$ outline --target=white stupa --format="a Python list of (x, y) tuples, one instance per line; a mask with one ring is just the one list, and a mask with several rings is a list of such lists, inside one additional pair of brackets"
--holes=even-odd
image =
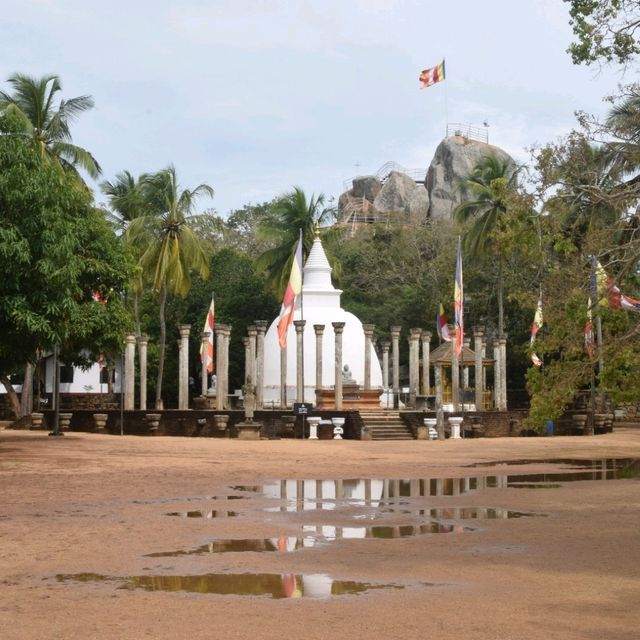
[[(304, 351), (304, 400), (315, 404), (316, 338), (313, 324), (321, 324), (325, 326), (323, 340), (323, 367), (322, 386), (329, 389), (335, 385), (335, 338), (332, 322), (345, 322), (342, 339), (342, 365), (348, 365), (352, 376), (359, 385), (364, 386), (365, 337), (361, 321), (354, 315), (342, 309), (340, 305), (341, 290), (335, 289), (331, 279), (331, 269), (319, 237), (316, 237), (304, 267), (302, 292), (297, 301), (294, 320), (306, 320), (303, 337)], [(280, 365), (281, 351), (278, 345), (277, 318), (270, 326), (265, 336), (264, 395), (265, 407), (274, 400), (277, 404), (280, 399)], [(287, 338), (287, 403), (292, 404), (296, 398), (296, 335), (294, 325), (290, 325)], [(371, 350), (371, 388), (382, 388), (382, 373), (380, 363), (372, 345)]]

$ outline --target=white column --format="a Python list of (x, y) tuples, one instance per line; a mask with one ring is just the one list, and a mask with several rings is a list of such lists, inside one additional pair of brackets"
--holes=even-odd
[(215, 370), (216, 374), (216, 410), (220, 411), (224, 409), (224, 401), (223, 390), (224, 382), (223, 378), (224, 372), (224, 325), (219, 323), (215, 325), (214, 329), (216, 344), (215, 352), (216, 364)]
[(257, 351), (256, 362), (256, 378), (255, 382), (256, 390), (256, 409), (262, 409), (264, 405), (264, 345), (265, 335), (267, 330), (268, 322), (263, 320), (256, 320), (255, 324), (257, 328), (256, 351)]
[(381, 344), (383, 356), (382, 370), (383, 382), (383, 387), (385, 390), (389, 388), (389, 351), (391, 343), (387, 340), (383, 340)]
[(430, 342), (432, 334), (430, 331), (423, 331), (421, 335), (422, 347), (422, 395), (430, 395)]
[(208, 352), (209, 338), (211, 334), (210, 332), (203, 332), (201, 335), (201, 393), (203, 397), (206, 397), (208, 389)]
[(184, 410), (188, 409), (189, 399), (188, 393), (189, 361), (189, 343), (190, 325), (179, 325), (180, 340), (179, 361), (179, 409)]
[(135, 386), (135, 347), (136, 339), (135, 335), (130, 333), (126, 335), (125, 353), (124, 390), (124, 410), (134, 410)]
[(304, 402), (304, 329), (306, 322), (305, 320), (294, 320), (293, 322), (296, 334), (296, 402)]
[(409, 405), (414, 408), (416, 404), (416, 396), (419, 390), (419, 342), (422, 331), (422, 328), (411, 328), (409, 338), (409, 388), (410, 396)]
[(364, 324), (363, 327), (365, 337), (364, 369), (364, 390), (371, 390), (371, 360), (372, 342), (374, 333), (375, 325), (371, 324)]
[(313, 327), (315, 332), (316, 342), (316, 376), (315, 385), (316, 389), (322, 389), (323, 367), (323, 336), (325, 325), (323, 324), (314, 324)]
[(475, 399), (476, 411), (484, 411), (484, 378), (482, 350), (482, 345), (484, 333), (484, 326), (475, 326), (473, 329), (474, 342), (475, 362)]
[(392, 349), (393, 375), (394, 408), (399, 406), (400, 379), (399, 374), (399, 339), (401, 330), (401, 326), (391, 326)]
[(138, 344), (139, 358), (140, 382), (140, 389), (139, 406), (140, 410), (146, 410), (147, 406), (147, 356), (148, 336), (139, 336), (137, 339)]
[(334, 329), (335, 343), (335, 360), (334, 364), (335, 382), (334, 391), (335, 401), (335, 410), (342, 410), (342, 393), (342, 336), (345, 322), (333, 322), (332, 325)]

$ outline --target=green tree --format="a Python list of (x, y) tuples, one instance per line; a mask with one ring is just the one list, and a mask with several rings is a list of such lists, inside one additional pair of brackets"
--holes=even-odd
[[(45, 160), (34, 143), (21, 135), (22, 121), (14, 114), (8, 113), (0, 117), (0, 257), (6, 267), (0, 280), (0, 377), (11, 399), (16, 415), (20, 410), (9, 378), (21, 362), (34, 362), (38, 351), (47, 351), (57, 344), (66, 363), (87, 364), (101, 352), (116, 353), (120, 350), (123, 332), (129, 320), (120, 299), (129, 267), (117, 239), (100, 212), (93, 207), (90, 192), (77, 188), (77, 179), (56, 165)], [(103, 305), (93, 300), (96, 292), (107, 302)]]
[(94, 106), (92, 96), (84, 95), (55, 103), (62, 86), (58, 76), (53, 75), (36, 78), (21, 74), (14, 74), (7, 80), (13, 92), (0, 91), (0, 111), (10, 111), (19, 117), (20, 126), (16, 132), (29, 137), (36, 143), (42, 155), (59, 162), (65, 169), (75, 171), (79, 167), (83, 169), (94, 179), (100, 175), (101, 169), (94, 157), (85, 149), (72, 143), (70, 124), (76, 117)]
[(503, 276), (504, 250), (498, 242), (500, 228), (506, 213), (510, 193), (515, 188), (518, 171), (511, 162), (499, 158), (491, 153), (478, 161), (471, 174), (463, 180), (462, 188), (466, 198), (454, 211), (454, 219), (461, 224), (473, 221), (464, 238), (465, 248), (472, 257), (477, 259), (491, 250), (496, 254), (498, 259), (497, 280), (498, 304), (498, 335), (504, 335), (504, 280)]
[(277, 199), (258, 226), (258, 238), (273, 245), (259, 256), (256, 262), (258, 268), (265, 271), (269, 282), (277, 296), (281, 297), (286, 287), (295, 250), (302, 230), (304, 256), (308, 255), (314, 240), (316, 225), (323, 225), (335, 220), (335, 210), (324, 207), (325, 199), (321, 193), (316, 199), (313, 195), (308, 199), (301, 187), (295, 187), (292, 191)]
[(139, 253), (139, 264), (144, 282), (148, 282), (159, 301), (160, 334), (159, 339), (159, 357), (156, 387), (156, 408), (162, 408), (162, 387), (166, 342), (166, 327), (165, 308), (168, 294), (186, 296), (191, 287), (191, 273), (195, 272), (205, 279), (208, 274), (208, 262), (204, 247), (191, 227), (192, 215), (197, 199), (202, 195), (213, 196), (213, 189), (204, 183), (193, 189), (180, 189), (174, 166), (170, 166), (144, 178), (144, 195), (149, 212), (130, 221), (124, 237)]
[(569, 5), (570, 21), (576, 41), (571, 44), (567, 51), (571, 56), (574, 64), (590, 64), (599, 61), (627, 64), (640, 52), (640, 47), (636, 34), (640, 26), (640, 3), (636, 0), (563, 0)]

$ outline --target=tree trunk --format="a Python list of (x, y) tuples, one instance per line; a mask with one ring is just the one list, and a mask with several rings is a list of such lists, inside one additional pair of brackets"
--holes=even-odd
[(167, 296), (166, 285), (163, 285), (160, 291), (160, 306), (159, 310), (160, 328), (159, 358), (158, 365), (158, 370), (156, 388), (156, 396), (155, 405), (156, 409), (163, 409), (162, 392), (162, 384), (164, 364), (165, 355), (166, 337), (165, 305)]
[(26, 363), (20, 403), (20, 417), (31, 415), (33, 408), (33, 383), (34, 365), (31, 363)]
[(141, 334), (141, 329), (139, 313), (139, 302), (140, 294), (136, 291), (134, 291), (133, 298), (133, 304), (135, 327), (135, 333), (138, 338)]
[(504, 286), (503, 277), (503, 269), (502, 258), (499, 258), (498, 273), (498, 281), (497, 285), (498, 291), (498, 337), (503, 337), (504, 333), (504, 321), (503, 298), (503, 290)]
[(5, 388), (16, 420), (20, 417), (20, 402), (17, 394), (10, 380), (7, 376), (0, 376), (0, 380)]

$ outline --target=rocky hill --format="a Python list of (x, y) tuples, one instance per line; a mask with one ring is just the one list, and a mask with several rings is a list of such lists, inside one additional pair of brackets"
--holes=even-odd
[(339, 219), (342, 224), (392, 221), (418, 223), (431, 219), (451, 219), (453, 211), (462, 200), (460, 182), (471, 173), (478, 160), (487, 155), (493, 154), (514, 164), (513, 159), (503, 150), (495, 146), (459, 135), (446, 137), (438, 146), (426, 174), (412, 177), (395, 169), (377, 176), (364, 176), (353, 179), (352, 188), (342, 194), (338, 203)]

